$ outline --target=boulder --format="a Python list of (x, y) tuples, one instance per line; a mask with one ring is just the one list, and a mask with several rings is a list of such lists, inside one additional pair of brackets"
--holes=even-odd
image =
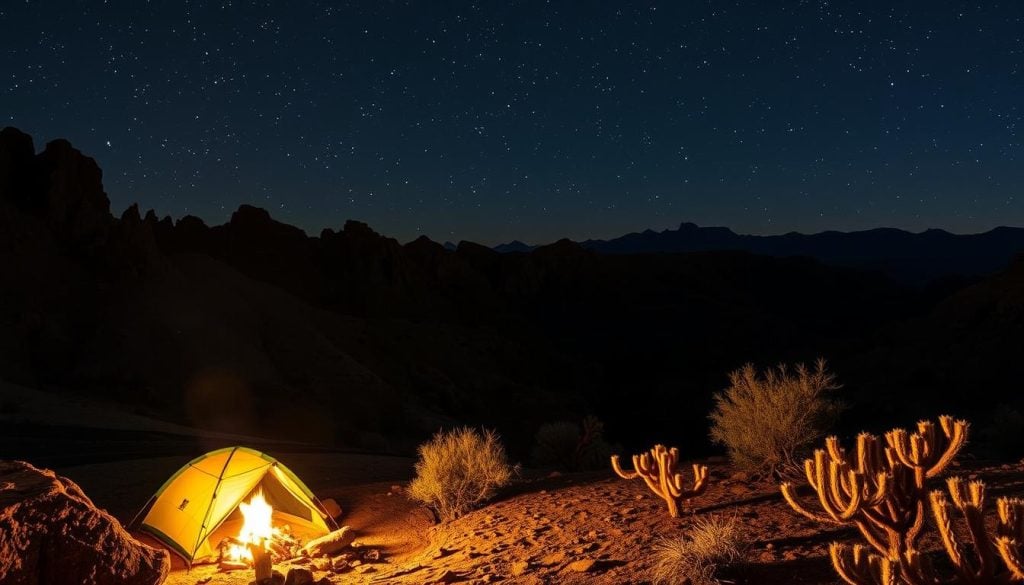
[(169, 572), (170, 560), (167, 551), (146, 546), (133, 538), (113, 516), (95, 506), (75, 483), (48, 470), (40, 469), (22, 461), (0, 461), (0, 583), (7, 585), (35, 585), (41, 583), (56, 585), (89, 583), (96, 585), (155, 585), (163, 582)]

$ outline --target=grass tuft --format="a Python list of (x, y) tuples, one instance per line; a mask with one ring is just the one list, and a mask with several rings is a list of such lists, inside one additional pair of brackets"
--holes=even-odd
[(724, 571), (741, 559), (746, 550), (746, 544), (741, 525), (735, 517), (710, 516), (697, 520), (686, 536), (679, 538), (662, 537), (653, 544), (655, 563), (651, 576), (654, 585), (718, 585)]

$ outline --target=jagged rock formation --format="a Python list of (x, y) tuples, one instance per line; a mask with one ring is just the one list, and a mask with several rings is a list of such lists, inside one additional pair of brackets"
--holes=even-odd
[[(926, 318), (938, 294), (907, 289), (876, 273), (826, 266), (807, 258), (777, 258), (724, 250), (682, 254), (604, 254), (566, 239), (525, 253), (504, 254), (467, 241), (453, 248), (422, 238), (404, 245), (355, 220), (313, 236), (273, 219), (265, 210), (242, 205), (224, 225), (210, 226), (191, 215), (175, 220), (131, 207), (118, 218), (112, 217), (96, 163), (59, 140), (37, 154), (28, 135), (6, 128), (0, 135), (0, 377), (31, 387), (48, 386), (115, 401), (164, 418), (230, 432), (272, 432), (286, 438), (381, 447), (406, 448), (447, 423), (496, 425), (513, 445), (527, 447), (540, 424), (589, 412), (602, 417), (613, 435), (648, 444), (668, 438), (700, 449), (706, 444), (704, 416), (729, 371), (748, 361), (771, 363), (828, 357), (842, 375), (848, 397), (869, 396), (878, 380), (900, 367), (867, 359), (875, 348), (900, 343), (892, 352), (926, 364), (922, 341), (904, 331), (904, 323)], [(647, 414), (642, 426), (619, 408), (621, 392), (638, 389), (665, 407)], [(1003, 276), (977, 286), (997, 286), (990, 302), (1004, 302)], [(961, 393), (968, 380), (957, 380), (945, 392)], [(914, 375), (909, 383), (899, 393), (913, 395)], [(948, 368), (970, 356), (951, 355)]]
[(150, 547), (139, 542), (126, 532), (115, 518), (95, 507), (75, 483), (48, 470), (39, 469), (21, 461), (0, 461), (0, 582), (10, 585), (33, 585), (39, 583), (54, 585), (78, 585), (84, 583), (99, 585), (156, 585), (163, 582), (171, 568), (167, 551)]

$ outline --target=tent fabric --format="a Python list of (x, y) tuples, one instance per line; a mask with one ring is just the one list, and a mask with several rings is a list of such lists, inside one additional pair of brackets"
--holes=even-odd
[(336, 527), (319, 502), (298, 477), (277, 460), (258, 451), (244, 447), (227, 447), (197, 457), (179, 470), (160, 488), (140, 514), (145, 514), (138, 528), (153, 535), (190, 563), (210, 559), (216, 556), (217, 543), (211, 542), (213, 534), (228, 518), (236, 515), (240, 503), (247, 501), (253, 492), (260, 489), (273, 509), (275, 518), (300, 526), (313, 535), (324, 535)]

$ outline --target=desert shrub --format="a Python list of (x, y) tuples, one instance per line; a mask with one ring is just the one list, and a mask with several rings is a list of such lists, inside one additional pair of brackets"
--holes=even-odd
[(489, 430), (479, 431), (468, 427), (454, 430), (437, 432), (431, 440), (418, 447), (419, 458), (415, 466), (416, 475), (409, 487), (409, 493), (412, 498), (431, 506), (442, 520), (452, 520), (475, 508), (493, 496), (498, 488), (505, 486), (510, 482), (516, 470), (508, 461), (504, 448), (495, 432)]
[(733, 463), (742, 469), (757, 474), (784, 476), (799, 472), (801, 457), (811, 445), (823, 437), (825, 432), (832, 424), (841, 408), (840, 404), (829, 396), (830, 392), (840, 387), (835, 381), (834, 375), (827, 370), (825, 361), (819, 359), (812, 370), (801, 363), (791, 370), (784, 365), (760, 373), (749, 363), (729, 374), (730, 386), (714, 396), (716, 406), (710, 417), (712, 424), (710, 434), (713, 441), (726, 447)]
[(655, 585), (716, 585), (720, 583), (719, 579), (725, 577), (732, 565), (742, 558), (747, 546), (743, 528), (735, 517), (708, 516), (697, 520), (686, 536), (679, 538), (662, 537), (653, 544), (654, 564), (652, 572), (652, 580)]
[(595, 416), (587, 416), (581, 424), (565, 421), (544, 424), (538, 430), (535, 436), (535, 442), (532, 453), (532, 459), (535, 464), (542, 467), (556, 467), (572, 471), (602, 469), (606, 467), (613, 450), (603, 437), (603, 423)]

